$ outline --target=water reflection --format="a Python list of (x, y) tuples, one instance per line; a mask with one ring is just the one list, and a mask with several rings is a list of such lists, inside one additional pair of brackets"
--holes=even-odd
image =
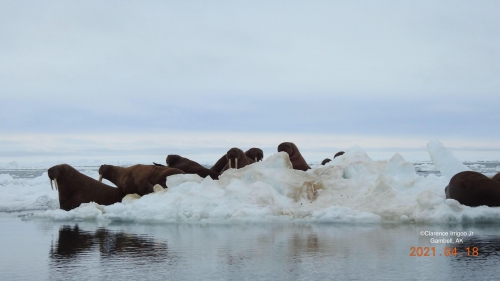
[(59, 231), (59, 236), (55, 248), (52, 245), (50, 253), (50, 258), (54, 260), (71, 259), (76, 258), (80, 254), (88, 252), (91, 248), (95, 246), (95, 238), (93, 234), (89, 232), (85, 232), (80, 230), (81, 229), (77, 225), (72, 228), (69, 226), (62, 226)]
[[(452, 279), (459, 279), (466, 278), (469, 280), (497, 280), (499, 279), (497, 271), (492, 271), (491, 268), (500, 268), (500, 239), (498, 236), (487, 235), (468, 237), (464, 238), (463, 244), (457, 246), (456, 243), (448, 246), (457, 248), (457, 256), (451, 256), (449, 260), (450, 262), (450, 267), (449, 274)], [(478, 247), (475, 250), (474, 247)]]
[[(477, 233), (471, 237), (467, 237), (459, 251), (464, 252), (465, 246), (478, 247), (479, 257), (466, 256), (456, 257), (410, 257), (410, 246), (435, 246), (441, 253), (444, 245), (426, 244), (419, 232), (423, 230), (443, 230), (448, 228), (443, 226), (387, 225), (220, 225), (211, 226), (180, 224), (176, 225), (146, 226), (121, 225), (104, 228), (81, 229), (78, 225), (70, 226), (66, 225), (59, 228), (58, 237), (54, 240), (50, 250), (49, 274), (51, 280), (85, 279), (90, 280), (113, 280), (132, 279), (163, 280), (167, 277), (173, 280), (254, 280), (258, 279), (279, 280), (339, 279), (346, 280), (371, 279), (375, 270), (380, 278), (388, 280), (397, 280), (404, 276), (409, 280), (454, 278), (461, 279), (465, 277), (484, 280), (493, 279), (500, 262), (500, 238), (496, 235), (500, 227), (482, 228), (475, 226), (471, 229)], [(469, 231), (454, 226), (449, 229)], [(148, 235), (133, 233), (139, 231)], [(429, 237), (424, 237), (428, 244)]]
[(175, 256), (169, 253), (166, 242), (157, 242), (152, 236), (132, 234), (121, 231), (111, 231), (104, 228), (99, 228), (94, 231), (88, 231), (82, 230), (78, 225), (70, 226), (66, 225), (60, 227), (57, 240), (53, 242), (49, 253), (50, 261), (49, 265), (50, 269), (51, 280), (63, 280), (80, 279), (85, 276), (85, 279), (100, 279), (108, 275), (109, 278), (117, 272), (126, 267), (132, 268), (146, 264), (151, 265), (162, 263), (170, 263), (175, 260)]
[[(474, 237), (465, 237), (462, 245), (457, 247), (457, 252), (461, 255), (457, 255), (456, 262), (464, 262), (472, 260), (484, 260), (493, 258), (498, 259), (500, 256), (500, 238), (496, 236), (478, 236)], [(473, 248), (478, 247), (475, 249)]]
[(151, 237), (145, 235), (143, 236), (121, 232), (110, 231), (104, 228), (99, 228), (93, 232), (81, 230), (78, 225), (72, 226), (64, 225), (59, 230), (59, 235), (55, 246), (53, 245), (50, 252), (50, 258), (55, 261), (62, 260), (68, 260), (87, 255), (98, 248), (101, 259), (112, 258), (124, 258), (132, 260), (141, 260), (146, 259), (150, 262), (161, 262), (169, 257), (166, 243), (162, 242), (157, 242)]

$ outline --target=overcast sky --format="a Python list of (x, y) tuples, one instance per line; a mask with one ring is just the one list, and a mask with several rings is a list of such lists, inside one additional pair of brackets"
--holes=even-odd
[(84, 149), (111, 150), (119, 146), (123, 153), (148, 150), (152, 147), (201, 148), (211, 139), (226, 150), (234, 146), (258, 144), (275, 148), (281, 141), (293, 141), (306, 149), (331, 146), (331, 151), (357, 145), (372, 148), (425, 147), (426, 141), (436, 138), (455, 148), (492, 149), (500, 157), (500, 1), (1, 1), (0, 6), (0, 135), (1, 152), (13, 159), (18, 155), (50, 155), (62, 147), (70, 152)]

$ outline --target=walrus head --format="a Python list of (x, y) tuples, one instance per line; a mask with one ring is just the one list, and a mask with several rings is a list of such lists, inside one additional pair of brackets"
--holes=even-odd
[(113, 170), (111, 166), (109, 165), (103, 164), (105, 165), (101, 165), (98, 172), (99, 172), (99, 177), (98, 181), (101, 182), (103, 177), (106, 178), (111, 178), (112, 176)]
[(231, 160), (234, 159), (235, 167), (233, 168), (238, 169), (238, 158), (243, 154), (245, 154), (238, 148), (232, 148), (227, 152), (226, 157), (228, 161), (229, 168), (232, 168), (232, 165)]
[(59, 189), (57, 180), (64, 176), (64, 172), (68, 170), (70, 166), (66, 164), (61, 164), (52, 167), (48, 169), (48, 177), (49, 177), (52, 190), (53, 190), (53, 186), (52, 181), (54, 181), (56, 189), (57, 190)]
[(292, 143), (288, 142), (282, 142), (278, 147), (278, 152), (282, 152), (282, 151), (286, 152), (290, 157), (294, 151), (294, 149)]
[(254, 160), (256, 162), (261, 161), (263, 158), (263, 151), (259, 148), (251, 148), (245, 152), (245, 155), (250, 158)]
[(176, 164), (181, 158), (181, 156), (179, 155), (171, 154), (167, 156), (166, 161), (167, 166), (171, 166)]

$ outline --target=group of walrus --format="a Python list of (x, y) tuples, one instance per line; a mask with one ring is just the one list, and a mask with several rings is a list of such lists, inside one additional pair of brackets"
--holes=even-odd
[[(167, 155), (166, 160), (166, 165), (155, 163), (148, 165), (139, 164), (127, 167), (108, 165), (101, 165), (99, 169), (99, 181), (81, 173), (74, 168), (67, 164), (56, 165), (48, 169), (48, 175), (52, 187), (52, 181), (54, 181), (59, 197), (60, 208), (67, 211), (78, 207), (83, 203), (94, 202), (103, 205), (110, 205), (121, 201), (127, 194), (135, 194), (142, 196), (154, 192), (157, 185), (164, 189), (169, 188), (166, 184), (166, 177), (177, 174), (196, 174), (203, 178), (208, 176), (215, 180), (228, 169), (238, 169), (259, 161), (263, 160), (264, 156), (263, 151), (259, 148), (251, 148), (244, 152), (238, 148), (231, 148), (210, 168), (205, 167), (197, 162), (175, 154)], [(310, 168), (295, 144), (290, 142), (283, 142), (278, 147), (278, 152), (284, 151), (288, 154), (294, 169), (306, 171)], [(103, 178), (113, 183), (117, 188), (102, 183)]]
[[(69, 165), (65, 164), (56, 165), (47, 170), (51, 185), (53, 180), (58, 191), (60, 208), (67, 211), (78, 207), (83, 203), (95, 202), (101, 205), (110, 205), (121, 201), (127, 194), (137, 194), (141, 196), (151, 193), (157, 189), (167, 189), (166, 177), (177, 174), (196, 174), (203, 178), (208, 176), (215, 180), (228, 169), (238, 169), (262, 160), (264, 156), (262, 150), (258, 148), (251, 148), (244, 152), (238, 148), (231, 148), (209, 169), (194, 161), (176, 154), (166, 156), (166, 165), (155, 163), (148, 165), (139, 164), (128, 167), (105, 165), (99, 167), (99, 180), (96, 180), (81, 173)], [(456, 199), (461, 204), (473, 207), (484, 205), (492, 207), (500, 206), (500, 172), (491, 178), (480, 173), (471, 171), (456, 173), (445, 189), (446, 198)], [(287, 152), (293, 169), (305, 171), (311, 169), (295, 144), (291, 142), (283, 142), (277, 147), (278, 152)], [(106, 179), (116, 185), (117, 188), (102, 183), (102, 178)], [(333, 156), (335, 158), (344, 154), (341, 150)], [(320, 163), (324, 165), (332, 160), (327, 158)]]

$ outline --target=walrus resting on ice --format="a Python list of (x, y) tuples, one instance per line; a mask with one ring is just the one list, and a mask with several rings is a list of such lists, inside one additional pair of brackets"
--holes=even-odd
[(306, 171), (306, 170), (310, 169), (310, 167), (302, 156), (300, 152), (295, 144), (291, 142), (282, 142), (278, 147), (278, 152), (282, 152), (283, 151), (287, 153), (292, 164), (293, 168), (293, 169)]
[[(216, 172), (221, 173), (229, 168), (228, 159), (231, 158), (232, 162), (231, 168), (235, 168), (235, 159), (238, 159), (233, 154), (239, 154), (240, 152), (236, 153), (234, 151), (230, 153), (228, 158), (228, 154), (232, 150), (238, 148), (232, 148), (217, 161), (210, 169), (211, 170)], [(243, 153), (247, 158), (248, 164), (246, 165), (263, 160), (263, 151), (258, 148), (251, 148)], [(239, 160), (238, 168), (244, 167), (240, 164), (245, 161), (244, 160)]]
[(331, 159), (327, 158), (325, 159), (321, 162), (321, 165), (325, 165), (327, 163), (333, 161)]
[(344, 154), (346, 152), (342, 151), (337, 152), (334, 156), (334, 158), (335, 158)]
[(185, 173), (190, 174), (197, 174), (201, 177), (204, 178), (209, 175), (212, 179), (218, 179), (219, 173), (211, 170), (204, 167), (200, 164), (187, 158), (185, 158), (179, 155), (172, 154), (167, 156), (166, 161), (168, 167), (175, 168), (181, 170)]
[(228, 161), (227, 159), (227, 155), (225, 154), (219, 158), (219, 160), (209, 169), (211, 170), (218, 173), (219, 174), (221, 174), (223, 170), (227, 165)]
[(171, 175), (178, 174), (183, 174), (183, 171), (174, 168), (157, 166), (155, 165), (144, 165), (139, 164), (128, 167), (124, 167), (109, 165), (102, 165), (99, 169), (99, 182), (104, 178), (112, 182), (125, 194), (132, 194), (136, 193), (141, 196), (151, 193), (153, 193), (153, 187), (157, 184), (161, 185), (163, 188), (167, 188), (166, 183), (166, 178)]
[(228, 169), (233, 168), (237, 169), (242, 168), (254, 162), (251, 158), (247, 157), (245, 153), (240, 149), (235, 147), (236, 148), (231, 148), (226, 154), (227, 163), (223, 169), (222, 168), (221, 174)]
[(494, 207), (500, 206), (500, 182), (491, 179), (480, 173), (472, 171), (465, 171), (456, 174), (451, 178), (449, 183), (445, 190), (446, 198), (454, 199), (466, 206), (475, 207), (483, 205)]
[(264, 155), (262, 149), (258, 148), (251, 148), (244, 152), (247, 157), (251, 159), (255, 162), (261, 161), (262, 160)]
[(87, 203), (94, 202), (103, 205), (110, 205), (121, 201), (124, 196), (125, 196), (120, 189), (109, 186), (81, 173), (69, 165), (65, 164), (59, 164), (48, 169), (48, 175), (52, 187), (52, 181), (54, 181), (59, 197), (60, 208), (67, 211), (78, 207), (83, 203)]

